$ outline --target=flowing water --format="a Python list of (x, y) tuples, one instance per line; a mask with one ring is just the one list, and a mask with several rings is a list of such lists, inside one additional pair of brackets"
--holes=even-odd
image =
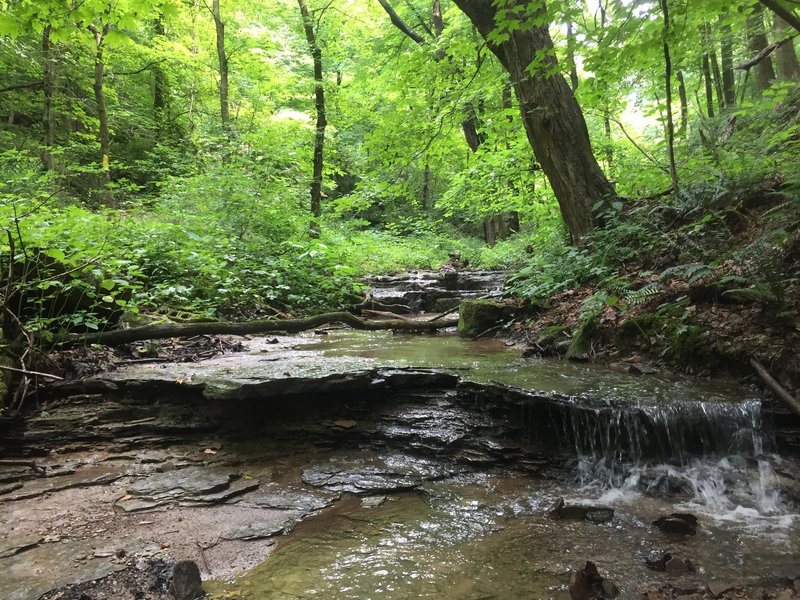
[[(772, 455), (768, 424), (764, 424), (758, 396), (732, 383), (703, 383), (668, 377), (638, 377), (594, 366), (517, 358), (519, 353), (495, 341), (469, 342), (446, 336), (426, 338), (336, 330), (321, 340), (308, 339), (299, 349), (330, 356), (355, 355), (376, 363), (460, 369), (466, 379), (564, 394), (562, 408), (546, 417), (522, 402), (523, 435), (533, 447), (543, 439), (556, 440), (565, 459), (560, 475), (543, 479), (512, 468), (471, 469), (453, 477), (425, 484), (416, 491), (365, 500), (353, 496), (300, 525), (263, 564), (237, 580), (211, 583), (212, 598), (446, 598), (568, 598), (569, 573), (590, 559), (621, 588), (621, 598), (636, 598), (644, 589), (666, 582), (690, 588), (713, 582), (748, 583), (772, 578), (800, 576), (800, 521), (794, 499), (798, 497), (797, 461)], [(614, 519), (607, 523), (554, 520), (547, 513), (558, 497), (568, 504), (614, 508)], [(655, 528), (651, 521), (673, 512), (692, 512), (701, 524), (696, 535), (676, 540)], [(693, 563), (695, 572), (667, 574), (646, 569), (644, 560), (667, 552)]]

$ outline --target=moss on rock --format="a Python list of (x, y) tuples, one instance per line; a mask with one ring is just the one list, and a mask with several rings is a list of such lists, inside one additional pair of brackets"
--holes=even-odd
[(466, 300), (461, 302), (459, 309), (459, 320), (457, 330), (462, 337), (474, 337), (509, 319), (513, 316), (513, 308), (500, 302), (489, 300)]

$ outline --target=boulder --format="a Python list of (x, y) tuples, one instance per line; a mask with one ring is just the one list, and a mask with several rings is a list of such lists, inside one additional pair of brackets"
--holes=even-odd
[(513, 310), (511, 306), (492, 300), (465, 300), (460, 303), (458, 331), (462, 337), (474, 337), (512, 318)]
[(175, 564), (171, 581), (169, 587), (169, 591), (175, 600), (195, 600), (206, 595), (202, 588), (202, 582), (197, 564), (193, 561), (185, 560)]

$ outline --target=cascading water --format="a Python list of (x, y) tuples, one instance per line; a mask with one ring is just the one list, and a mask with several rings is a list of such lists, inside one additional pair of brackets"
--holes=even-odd
[(687, 502), (697, 509), (721, 516), (750, 518), (759, 515), (779, 515), (789, 510), (782, 501), (774, 465), (781, 459), (764, 453), (770, 446), (769, 433), (764, 429), (760, 401), (750, 400), (736, 403), (682, 400), (667, 404), (641, 404), (609, 403), (600, 405), (575, 400), (552, 417), (552, 424), (560, 433), (560, 437), (575, 451), (577, 482), (583, 490), (604, 490), (606, 498), (637, 494), (666, 496)]

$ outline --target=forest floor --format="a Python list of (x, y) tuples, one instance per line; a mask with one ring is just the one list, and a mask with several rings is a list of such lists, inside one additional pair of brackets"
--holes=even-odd
[[(528, 343), (528, 354), (567, 356), (575, 360), (620, 361), (633, 365), (646, 363), (657, 368), (701, 376), (732, 375), (736, 377), (749, 376), (753, 371), (749, 361), (756, 358), (788, 392), (800, 401), (800, 231), (791, 218), (773, 218), (787, 203), (779, 193), (781, 182), (777, 179), (727, 199), (724, 206), (693, 213), (691, 219), (670, 214), (670, 227), (661, 226), (670, 240), (662, 254), (644, 246), (631, 261), (619, 268), (615, 278), (626, 283), (625, 289), (610, 291), (608, 285), (584, 286), (558, 293), (537, 307), (521, 307), (532, 316), (517, 325), (514, 332)], [(641, 202), (628, 222), (633, 224), (656, 213), (655, 202)], [(724, 235), (697, 227), (698, 213), (701, 221), (708, 215), (725, 228)]]

